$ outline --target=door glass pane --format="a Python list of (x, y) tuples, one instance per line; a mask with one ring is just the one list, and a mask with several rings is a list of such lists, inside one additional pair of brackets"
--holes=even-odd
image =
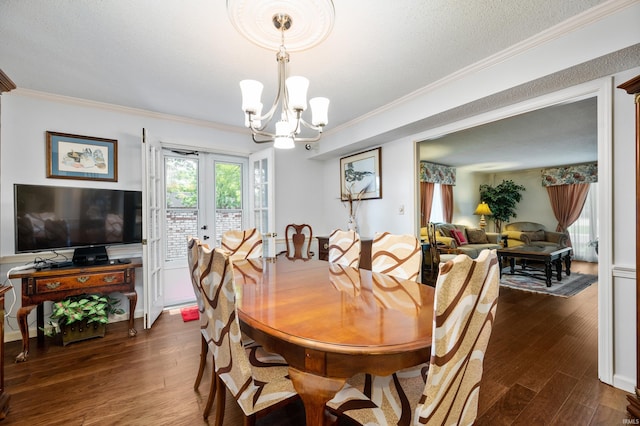
[(243, 183), (242, 176), (243, 172), (241, 163), (220, 162), (218, 160), (215, 164), (215, 189), (216, 211), (215, 215), (216, 237), (216, 246), (220, 246), (222, 234), (229, 230), (241, 230), (243, 225), (243, 214), (242, 193)]
[(188, 235), (198, 235), (198, 159), (166, 156), (165, 161), (165, 168), (166, 232), (165, 259), (169, 261), (182, 260), (186, 258), (185, 242)]

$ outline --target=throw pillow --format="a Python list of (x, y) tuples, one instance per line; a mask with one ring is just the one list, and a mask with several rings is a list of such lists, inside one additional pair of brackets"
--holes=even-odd
[(481, 229), (467, 229), (468, 242), (471, 244), (485, 244), (489, 242), (485, 231)]
[(439, 227), (438, 226), (438, 231), (443, 235), (441, 236), (449, 237), (453, 238), (453, 235), (451, 233), (451, 227), (444, 225)]
[(452, 229), (450, 230), (451, 234), (456, 241), (457, 245), (460, 246), (468, 244), (468, 243), (465, 236), (463, 231), (456, 229)]
[(539, 231), (531, 232), (523, 232), (529, 239), (529, 241), (544, 241), (545, 239), (545, 231), (543, 230), (537, 230)]

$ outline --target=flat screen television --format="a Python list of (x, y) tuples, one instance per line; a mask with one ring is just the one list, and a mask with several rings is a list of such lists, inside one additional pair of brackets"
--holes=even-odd
[(138, 191), (116, 190), (105, 189), (14, 184), (15, 253), (61, 250), (61, 249), (122, 244), (140, 243), (142, 238), (142, 193)]

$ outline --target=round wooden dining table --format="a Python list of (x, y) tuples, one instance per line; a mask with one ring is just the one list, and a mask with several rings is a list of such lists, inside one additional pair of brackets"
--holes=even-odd
[(429, 361), (432, 338), (434, 287), (365, 270), (342, 266), (319, 260), (290, 260), (282, 256), (274, 259), (253, 259), (233, 262), (238, 314), (243, 332), (271, 351), (282, 355), (288, 363), (291, 379), (304, 404), (307, 425), (323, 425), (325, 404), (343, 387), (346, 380), (356, 374), (364, 372), (379, 375), (389, 375), (395, 371)]

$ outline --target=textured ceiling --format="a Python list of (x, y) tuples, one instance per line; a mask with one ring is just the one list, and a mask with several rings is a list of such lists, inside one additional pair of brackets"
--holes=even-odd
[[(199, 0), (135, 0), (88, 1), (62, 0), (1, 0), (0, 8), (0, 68), (22, 89), (28, 89), (202, 120), (227, 128), (243, 126), (239, 80), (252, 77), (265, 83), (263, 102), (273, 99), (276, 82), (275, 52), (256, 46), (239, 34), (229, 20), (225, 1)], [(328, 129), (351, 121), (547, 29), (604, 2), (600, 0), (480, 0), (469, 2), (442, 0), (405, 0), (398, 2), (383, 0), (335, 1), (335, 23), (328, 37), (312, 49), (291, 53), (290, 72), (310, 78), (309, 96), (325, 96), (331, 99)]]

